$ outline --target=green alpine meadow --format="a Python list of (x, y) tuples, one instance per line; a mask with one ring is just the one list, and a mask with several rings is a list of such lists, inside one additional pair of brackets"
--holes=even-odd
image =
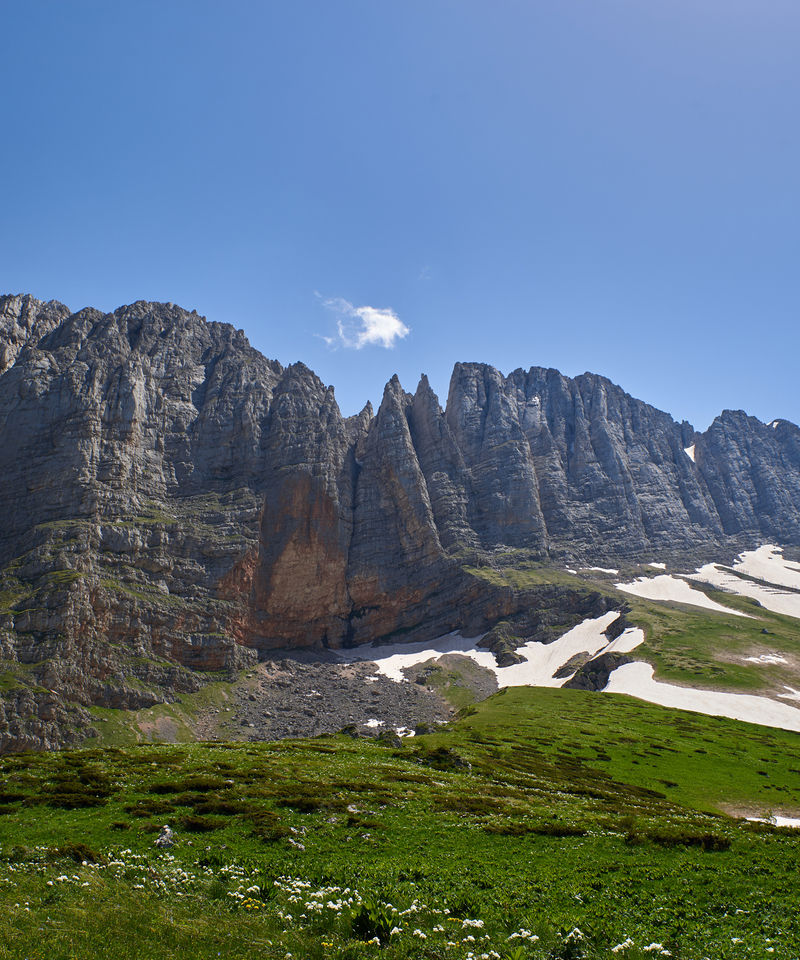
[[(338, 735), (267, 743), (150, 744), (7, 756), (0, 760), (0, 956), (11, 958), (304, 958), (501, 958), (505, 960), (572, 958), (792, 958), (800, 952), (797, 875), (800, 835), (758, 820), (786, 807), (800, 791), (796, 733), (653, 706), (625, 697), (570, 690), (511, 688), (469, 707), (447, 726), (403, 740)], [(154, 845), (165, 824), (174, 832), (174, 846)]]

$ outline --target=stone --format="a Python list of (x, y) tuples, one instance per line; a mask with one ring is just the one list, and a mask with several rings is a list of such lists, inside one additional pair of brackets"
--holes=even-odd
[(173, 830), (167, 825), (162, 826), (158, 836), (154, 842), (154, 845), (160, 848), (169, 848), (175, 845), (176, 839)]
[(0, 702), (0, 751), (77, 745), (89, 734), (91, 705), (136, 710), (200, 688), (207, 675), (250, 668), (273, 650), (330, 650), (380, 640), (429, 640), (457, 629), (474, 636), (507, 621), (487, 641), (504, 663), (513, 662), (518, 638), (550, 639), (550, 627), (584, 616), (597, 603), (584, 591), (546, 586), (522, 592), (474, 577), (466, 566), (501, 567), (507, 558), (608, 565), (653, 559), (717, 561), (765, 541), (800, 547), (800, 428), (786, 420), (764, 424), (740, 411), (724, 411), (704, 434), (626, 393), (607, 379), (589, 372), (573, 379), (539, 366), (506, 375), (482, 363), (456, 363), (444, 409), (423, 375), (413, 396), (393, 376), (376, 413), (368, 403), (357, 416), (342, 418), (332, 390), (301, 362), (285, 367), (253, 350), (242, 332), (174, 306), (140, 301), (107, 313), (19, 296), (0, 296), (0, 655), (10, 671)]

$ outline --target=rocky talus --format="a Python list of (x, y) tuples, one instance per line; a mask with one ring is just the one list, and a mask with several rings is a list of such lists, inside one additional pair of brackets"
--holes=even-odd
[[(597, 563), (752, 546), (765, 540), (800, 545), (800, 429), (785, 420), (766, 425), (740, 412), (725, 411), (702, 435), (591, 373), (572, 379), (539, 367), (504, 375), (483, 364), (456, 364), (444, 411), (424, 376), (412, 395), (393, 377), (378, 409), (342, 418), (332, 389), (301, 363), (285, 367), (253, 350), (243, 332), (169, 304), (138, 302), (109, 313), (11, 295), (0, 300), (0, 750), (78, 743), (85, 735), (92, 707), (138, 708), (193, 690), (206, 678), (241, 668), (275, 648), (336, 648), (378, 640), (428, 639), (455, 629), (477, 634), (503, 619), (552, 603), (552, 598), (493, 585), (465, 570), (514, 549), (533, 559)], [(596, 606), (597, 599), (565, 588), (559, 600), (571, 619)]]

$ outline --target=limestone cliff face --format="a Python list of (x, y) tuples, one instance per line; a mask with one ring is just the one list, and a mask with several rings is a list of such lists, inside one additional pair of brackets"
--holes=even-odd
[[(250, 347), (243, 333), (168, 304), (136, 303), (109, 314), (21, 297), (0, 297), (0, 656), (9, 694), (0, 705), (0, 749), (68, 742), (92, 705), (137, 707), (198, 686), (198, 672), (230, 669), (270, 648), (291, 645), (336, 647), (390, 637), (429, 638), (456, 628), (476, 630), (536, 602), (475, 580), (462, 570), (463, 558), (514, 546), (533, 556), (605, 561), (771, 540), (800, 545), (800, 429), (784, 420), (767, 426), (741, 413), (725, 412), (704, 435), (624, 393), (606, 379), (589, 374), (573, 379), (538, 367), (504, 376), (485, 364), (456, 364), (445, 411), (424, 376), (412, 396), (393, 377), (378, 410), (343, 419), (332, 391), (301, 363), (285, 369)], [(589, 606), (574, 597), (562, 600), (572, 616)]]

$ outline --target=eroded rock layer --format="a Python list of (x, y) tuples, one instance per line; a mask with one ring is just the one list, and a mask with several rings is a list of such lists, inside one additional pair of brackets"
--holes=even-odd
[[(413, 396), (392, 378), (378, 410), (343, 419), (332, 391), (301, 363), (285, 368), (252, 349), (242, 332), (170, 305), (138, 302), (107, 315), (88, 308), (73, 314), (61, 304), (24, 297), (0, 297), (0, 641), (5, 697), (0, 703), (0, 749), (79, 741), (88, 706), (139, 707), (199, 686), (199, 675), (237, 668), (268, 649), (290, 646), (338, 647), (389, 638), (428, 639), (455, 629), (475, 632), (537, 603), (535, 598), (473, 578), (464, 569), (466, 559), (484, 558), (500, 548), (521, 548), (530, 557), (608, 561), (764, 541), (800, 545), (800, 429), (785, 420), (767, 426), (741, 412), (724, 412), (704, 435), (633, 398), (604, 378), (589, 374), (573, 379), (540, 367), (504, 375), (484, 364), (456, 364), (445, 411), (424, 376)], [(571, 617), (593, 604), (579, 595), (563, 598)]]

